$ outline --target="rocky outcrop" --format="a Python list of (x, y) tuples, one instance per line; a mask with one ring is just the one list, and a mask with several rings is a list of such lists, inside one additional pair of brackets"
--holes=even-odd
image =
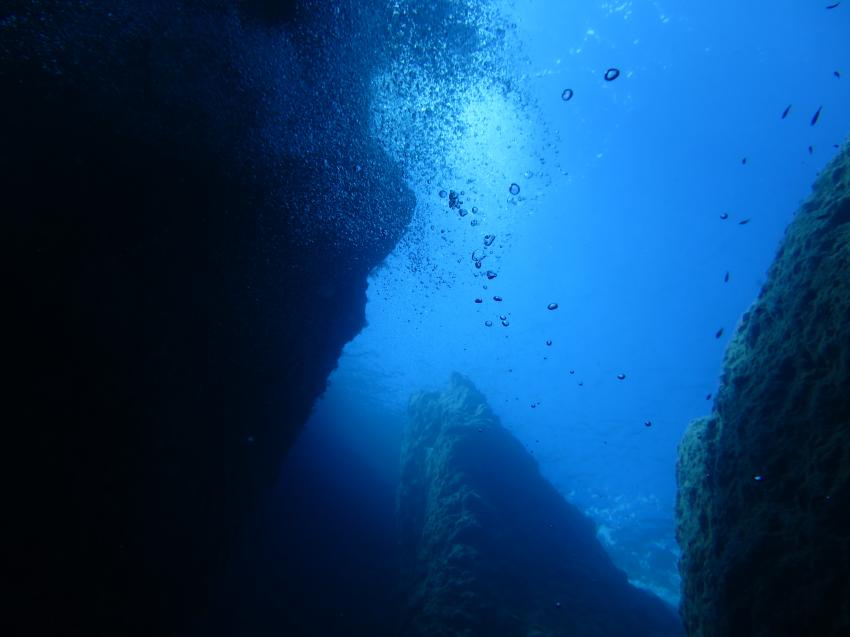
[(371, 31), (386, 3), (237, 0), (106, 0), (13, 0), (0, 7), (0, 189), (3, 194), (5, 311), (7, 387), (5, 448), (14, 452), (7, 469), (6, 528), (15, 559), (4, 561), (4, 576), (16, 592), (11, 604), (26, 620), (25, 634), (186, 634), (192, 617), (208, 602), (208, 581), (227, 555), (233, 537), (260, 490), (273, 483), (280, 461), (325, 385), (342, 347), (364, 324), (366, 277), (396, 243), (411, 217), (414, 201), (398, 169), (370, 139), (368, 109), (370, 73), (382, 54)]
[(615, 568), (597, 539), (593, 522), (562, 498), (540, 474), (535, 460), (498, 420), (471, 382), (456, 373), (444, 392), (418, 394), (410, 400), (410, 421), (403, 446), (398, 508), (407, 600), (400, 634), (410, 637), (537, 636), (669, 636), (682, 634), (675, 612), (650, 594), (631, 586), (622, 572)]
[(683, 551), (680, 567), (683, 580), (682, 614), (690, 637), (741, 637), (814, 635), (832, 637), (850, 634), (850, 381), (850, 155), (847, 145), (821, 174), (808, 201), (803, 204), (787, 231), (758, 299), (745, 314), (726, 353), (723, 376), (712, 415), (691, 425), (679, 447), (678, 538)]

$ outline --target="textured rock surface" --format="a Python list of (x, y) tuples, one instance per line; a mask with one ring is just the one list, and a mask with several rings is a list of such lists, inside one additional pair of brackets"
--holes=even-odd
[(564, 500), (539, 472), (536, 462), (515, 438), (503, 428), (471, 381), (455, 374), (445, 392), (419, 394), (410, 399), (410, 422), (402, 451), (402, 472), (398, 503), (407, 596), (400, 634), (411, 637), (424, 636), (490, 637), (509, 636), (669, 636), (682, 634), (675, 612), (653, 596), (629, 585), (624, 574), (616, 569), (597, 540), (593, 522)]
[(745, 314), (726, 353), (725, 368), (713, 414), (691, 425), (679, 448), (678, 536), (683, 552), (680, 568), (683, 579), (682, 613), (690, 637), (809, 635), (828, 637), (850, 634), (850, 357), (850, 156), (847, 145), (821, 174), (810, 197), (790, 225), (758, 299)]
[(321, 392), (343, 346), (363, 325), (367, 272), (384, 258), (408, 224), (414, 201), (399, 172), (373, 143), (368, 130), (368, 82), (378, 55), (369, 7), (386, 10), (384, 2), (350, 4), (300, 1), (28, 0), (1, 3), (0, 13), (0, 189), (3, 193), (5, 278), (5, 363), (13, 378), (6, 414), (16, 414), (4, 447), (10, 451), (6, 527), (15, 560), (4, 562), (4, 577), (16, 591), (12, 605), (26, 620), (25, 634), (186, 634), (197, 610), (207, 604), (208, 579), (224, 560), (241, 520), (261, 489), (272, 484), (282, 457)]

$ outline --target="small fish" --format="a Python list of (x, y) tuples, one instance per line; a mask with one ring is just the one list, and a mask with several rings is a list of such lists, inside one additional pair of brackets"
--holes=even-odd
[(813, 148), (810, 144), (808, 147), (808, 151), (811, 156), (813, 153)]
[(725, 274), (724, 278), (724, 282), (728, 282), (729, 281), (730, 273), (727, 271)]
[(826, 6), (827, 11), (828, 10), (833, 9), (839, 6), (840, 4), (840, 2), (836, 2), (834, 3)]
[(739, 225), (745, 225), (749, 223), (750, 222), (750, 218), (747, 218), (740, 221), (739, 220)]
[(715, 338), (719, 339), (723, 334), (724, 330), (722, 327), (716, 332), (715, 337)]
[(819, 118), (822, 108), (822, 106), (820, 106), (815, 113), (812, 118), (809, 125), (813, 126), (816, 124)]
[(652, 422), (649, 420), (648, 420), (644, 422), (644, 426), (647, 427), (647, 428), (652, 426)]
[(725, 220), (728, 219), (728, 213), (724, 212), (720, 214), (720, 218), (721, 220)]
[(840, 79), (841, 75), (839, 71), (837, 70), (836, 69), (833, 73), (835, 77)]
[(706, 400), (710, 400), (712, 397), (712, 393), (708, 393), (705, 398)]
[(785, 119), (789, 113), (791, 108), (791, 104), (789, 104), (783, 112), (781, 116), (781, 119)]
[(745, 157), (741, 159), (741, 161), (742, 165), (746, 165), (747, 162), (747, 158)]

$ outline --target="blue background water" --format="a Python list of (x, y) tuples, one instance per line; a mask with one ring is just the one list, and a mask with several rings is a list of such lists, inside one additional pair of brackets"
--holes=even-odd
[[(467, 374), (487, 396), (502, 421), (538, 458), (543, 474), (600, 524), (600, 537), (630, 578), (675, 603), (678, 597), (674, 515), (676, 445), (689, 421), (709, 413), (725, 347), (740, 316), (756, 296), (785, 228), (818, 173), (847, 135), (850, 105), (850, 3), (826, 11), (827, 2), (597, 3), (519, 0), (500, 7), (515, 25), (508, 58), (526, 99), (520, 104), (488, 88), (453, 93), (465, 127), (443, 132), (432, 150), (443, 165), (411, 165), (409, 175), (418, 197), (417, 218), (404, 241), (369, 281), (368, 326), (346, 349), (326, 393), (289, 460), (283, 480), (298, 480), (291, 472), (322, 471), (342, 485), (354, 466), (359, 476), (350, 493), (326, 507), (351, 507), (358, 499), (391, 498), (407, 399), (412, 392), (441, 387), (454, 370)], [(461, 218), (438, 192), (454, 189), (475, 213)], [(489, 232), (497, 236), (479, 271), (470, 256)], [(383, 108), (410, 109), (413, 101), (430, 99), (427, 91)], [(602, 80), (609, 66), (622, 70), (615, 82)], [(560, 99), (565, 87), (575, 90), (570, 102)], [(490, 282), (481, 275), (489, 268), (499, 275)], [(520, 186), (519, 196), (508, 193), (513, 181)], [(809, 120), (823, 106), (819, 121), (812, 127)]]

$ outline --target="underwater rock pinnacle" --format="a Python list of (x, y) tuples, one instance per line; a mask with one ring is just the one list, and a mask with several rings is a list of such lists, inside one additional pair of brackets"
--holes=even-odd
[(760, 294), (743, 318), (726, 351), (722, 380), (711, 415), (691, 424), (679, 446), (677, 514), (683, 584), (681, 611), (690, 637), (762, 637), (816, 635), (820, 637), (842, 637), (850, 634), (850, 393), (850, 153), (848, 144), (820, 174), (809, 197), (790, 224)]

